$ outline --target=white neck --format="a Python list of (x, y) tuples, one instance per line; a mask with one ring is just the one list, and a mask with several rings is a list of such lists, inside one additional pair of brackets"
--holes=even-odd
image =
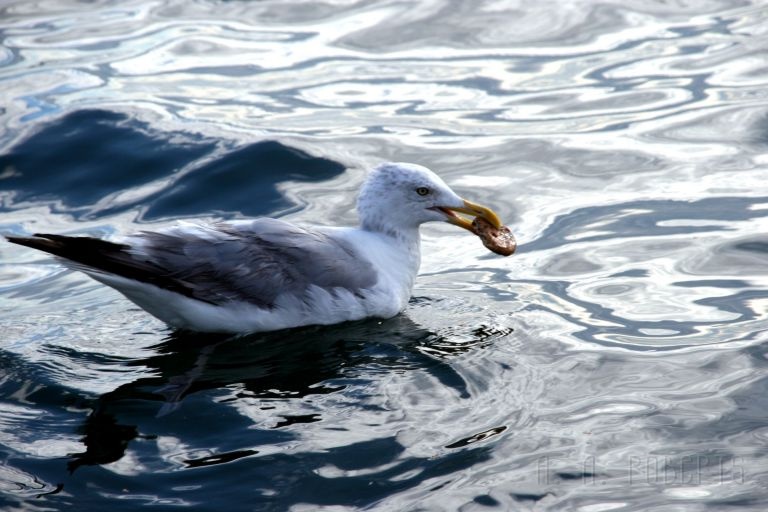
[[(419, 270), (421, 259), (421, 253), (420, 249), (421, 241), (418, 227), (414, 228), (388, 229), (368, 229), (362, 226), (361, 231), (367, 232), (374, 236), (376, 243), (364, 248), (370, 260), (381, 262), (380, 267), (391, 269), (391, 278), (402, 286), (402, 292), (406, 303)], [(398, 260), (402, 264), (392, 266), (393, 260)]]

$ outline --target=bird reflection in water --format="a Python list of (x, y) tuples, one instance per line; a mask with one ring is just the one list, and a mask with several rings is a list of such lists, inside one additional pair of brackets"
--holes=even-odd
[[(400, 371), (419, 370), (427, 372), (444, 386), (452, 388), (463, 398), (469, 397), (466, 381), (450, 364), (450, 358), (509, 333), (480, 327), (472, 337), (453, 341), (449, 337), (420, 327), (403, 315), (384, 321), (367, 320), (328, 327), (311, 327), (245, 336), (206, 334), (177, 331), (168, 336), (151, 357), (133, 361), (130, 365), (153, 370), (154, 376), (142, 378), (118, 388), (97, 398), (91, 407), (91, 412), (81, 427), (85, 452), (70, 455), (68, 467), (71, 473), (81, 466), (108, 464), (122, 459), (131, 441), (155, 439), (158, 431), (167, 431), (169, 426), (187, 415), (183, 403), (187, 397), (203, 391), (238, 390), (217, 403), (247, 399), (276, 400), (301, 400), (310, 395), (328, 394), (344, 390), (350, 378), (359, 378), (374, 365)], [(183, 460), (187, 468), (224, 463), (259, 452), (250, 448)], [(272, 428), (277, 429), (296, 424), (323, 421), (320, 414), (298, 415), (277, 418)], [(222, 418), (217, 418), (208, 428), (214, 428)], [(270, 407), (261, 407), (268, 415)]]

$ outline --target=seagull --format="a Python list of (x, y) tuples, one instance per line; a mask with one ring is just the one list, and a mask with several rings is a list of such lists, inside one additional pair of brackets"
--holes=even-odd
[(30, 237), (7, 236), (9, 242), (48, 252), (58, 257), (65, 265), (117, 290), (144, 310), (174, 328), (202, 332), (253, 333), (311, 325), (327, 325), (370, 317), (391, 318), (406, 308), (420, 264), (420, 224), (442, 220), (472, 232), (472, 217), (482, 218), (497, 229), (503, 225), (495, 211), (459, 197), (438, 175), (422, 165), (407, 163), (385, 163), (372, 170), (360, 190), (357, 202), (359, 227), (300, 226), (280, 219), (262, 218), (202, 224), (186, 223), (155, 231), (143, 231), (126, 237), (121, 243), (94, 238), (37, 233)]

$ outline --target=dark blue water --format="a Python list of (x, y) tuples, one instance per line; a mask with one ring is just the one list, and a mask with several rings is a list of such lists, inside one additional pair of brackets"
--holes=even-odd
[(765, 36), (768, 10), (758, 1), (503, 4), (499, 2), (188, 2), (172, 1), (80, 2), (7, 2), (0, 7), (0, 234), (50, 232), (110, 237), (178, 222), (266, 215), (325, 225), (354, 224), (353, 200), (367, 168), (385, 160), (414, 161), (435, 169), (459, 194), (496, 208), (521, 241), (519, 253), (507, 259), (488, 254), (474, 237), (447, 226), (425, 226), (422, 271), (408, 310), (396, 318), (233, 338), (173, 332), (116, 293), (32, 250), (0, 242), (0, 508), (4, 510), (394, 510), (763, 510), (768, 496), (768, 335), (768, 116)]
[[(101, 110), (82, 110), (63, 117), (22, 142), (0, 157), (0, 167), (14, 170), (3, 182), (3, 190), (13, 192), (13, 199), (7, 210), (32, 203), (45, 204), (80, 218), (91, 219), (141, 209), (139, 220), (149, 221), (168, 218), (213, 215), (221, 217), (270, 215), (298, 206), (276, 190), (279, 184), (291, 180), (311, 182), (327, 180), (343, 172), (344, 166), (331, 160), (315, 157), (272, 140), (255, 142), (242, 147), (181, 132), (161, 132), (125, 115)], [(169, 180), (165, 187), (122, 202), (100, 201), (128, 190), (147, 187), (157, 180)]]

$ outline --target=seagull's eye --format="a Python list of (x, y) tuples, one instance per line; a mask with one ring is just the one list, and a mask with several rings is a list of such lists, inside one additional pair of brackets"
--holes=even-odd
[(417, 187), (416, 190), (417, 194), (421, 196), (425, 196), (429, 194), (430, 193), (430, 189), (426, 187)]

